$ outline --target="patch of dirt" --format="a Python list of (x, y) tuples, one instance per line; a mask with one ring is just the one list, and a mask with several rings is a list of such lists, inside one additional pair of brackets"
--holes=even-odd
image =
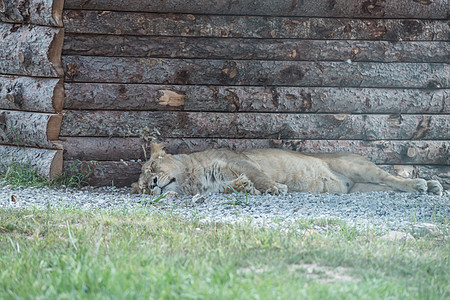
[[(353, 277), (347, 274), (352, 269), (343, 267), (336, 267), (334, 268), (313, 263), (311, 264), (293, 264), (288, 266), (288, 272), (294, 273), (295, 272), (304, 272), (309, 279), (318, 280), (322, 283), (341, 282), (359, 282), (361, 279)], [(272, 269), (268, 266), (263, 266), (258, 268), (253, 267), (249, 267), (243, 268), (237, 270), (237, 274), (239, 275), (260, 274), (268, 271)]]
[(295, 272), (299, 270), (303, 270), (308, 278), (318, 280), (323, 283), (338, 282), (359, 282), (360, 280), (359, 278), (355, 278), (347, 274), (351, 268), (339, 267), (334, 268), (332, 267), (324, 266), (313, 263), (311, 264), (304, 264), (296, 265), (298, 264), (290, 265), (288, 269), (292, 272)]
[(269, 270), (269, 268), (268, 266), (264, 266), (259, 268), (249, 267), (241, 268), (237, 270), (237, 274), (240, 275), (258, 274), (264, 273), (265, 272)]

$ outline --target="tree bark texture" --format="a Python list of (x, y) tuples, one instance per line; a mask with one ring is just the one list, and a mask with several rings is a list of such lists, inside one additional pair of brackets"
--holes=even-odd
[[(64, 167), (65, 171), (71, 170), (74, 172), (90, 172), (91, 175), (88, 179), (88, 184), (95, 186), (104, 186), (113, 184), (115, 186), (129, 186), (138, 180), (143, 163), (127, 161), (120, 162), (114, 161), (76, 161), (64, 160)], [(445, 189), (450, 189), (450, 166), (406, 165), (381, 165), (380, 167), (393, 174), (405, 177), (419, 177), (427, 179), (435, 179), (439, 180)]]
[(70, 10), (64, 12), (64, 24), (67, 33), (126, 35), (155, 36), (207, 37), (263, 38), (345, 40), (434, 41), (447, 41), (449, 37), (447, 21), (441, 20), (407, 19), (358, 19), (344, 18), (340, 19), (320, 18), (241, 16), (233, 16), (149, 13), (102, 11)]
[(274, 1), (270, 0), (242, 0), (238, 1), (230, 0), (192, 0), (188, 1), (172, 0), (161, 1), (157, 0), (97, 0), (93, 1), (79, 0), (65, 0), (65, 9), (113, 10), (120, 11), (153, 12), (194, 13), (210, 14), (239, 15), (296, 16), (337, 17), (360, 18), (409, 18), (414, 17), (419, 18), (444, 19), (448, 17), (448, 1), (444, 0), (425, 1), (417, 0), (336, 0), (332, 1), (318, 0), (305, 0), (301, 1), (283, 0)]
[(155, 127), (163, 137), (233, 138), (294, 139), (347, 139), (380, 140), (388, 139), (397, 140), (446, 140), (450, 139), (450, 118), (445, 115), (360, 115), (338, 114), (293, 114), (261, 113), (223, 113), (201, 112), (183, 112), (87, 111), (70, 111), (65, 114), (61, 130), (61, 136), (121, 137), (135, 137), (144, 136)]
[(36, 113), (17, 111), (4, 111), (0, 110), (0, 143), (21, 146), (45, 148), (56, 148), (60, 147), (56, 140), (58, 139), (61, 126), (62, 115), (56, 114)]
[(64, 172), (69, 174), (73, 173), (74, 174), (89, 174), (87, 180), (87, 184), (93, 186), (109, 186), (113, 185), (118, 187), (129, 186), (134, 182), (136, 182), (139, 177), (142, 165), (141, 163), (124, 161), (122, 162), (117, 161), (113, 162), (107, 161), (109, 162), (101, 161), (103, 162), (94, 161), (64, 160)]
[(61, 79), (48, 79), (27, 77), (7, 76), (0, 75), (0, 109), (53, 113), (58, 113), (62, 111), (64, 98), (64, 87)]
[(63, 26), (62, 19), (62, 12), (64, 0), (0, 0), (0, 21), (10, 23), (33, 24), (47, 26), (54, 26), (61, 27)]
[(425, 113), (429, 114), (439, 113), (446, 114), (450, 113), (449, 97), (450, 89), (398, 89), (350, 88), (266, 87), (230, 86), (178, 85), (119, 84), (85, 83), (65, 83), (66, 95), (64, 108), (68, 110), (167, 110), (231, 112), (297, 112), (330, 113)]
[(81, 35), (72, 34), (64, 36), (63, 55), (105, 56), (124, 57), (147, 57), (170, 58), (203, 59), (269, 60), (306, 61), (330, 61), (381, 62), (450, 62), (450, 45), (446, 42), (405, 42), (337, 40), (304, 40), (294, 39), (290, 40), (270, 39), (224, 38), (195, 38), (173, 37), (127, 36), (103, 35)]
[(20, 75), (46, 77), (62, 77), (63, 73), (63, 69), (61, 63), (61, 53), (64, 33), (62, 29), (58, 28), (35, 26), (24, 26), (9, 24), (0, 24), (0, 34), (3, 38), (2, 45), (0, 48), (0, 73), (11, 75)]
[[(167, 152), (172, 154), (189, 153), (215, 148), (226, 148), (238, 151), (247, 149), (268, 148), (278, 148), (304, 152), (352, 152), (363, 156), (377, 164), (450, 164), (450, 144), (445, 141), (372, 141), (350, 140), (283, 140), (261, 139), (250, 139), (168, 138), (162, 142), (165, 146)], [(94, 160), (104, 161), (139, 160), (145, 161), (150, 155), (149, 143), (139, 138), (111, 138), (89, 137), (66, 137), (61, 139), (64, 149), (64, 159), (85, 161)]]
[(170, 59), (148, 58), (134, 58), (66, 56), (63, 60), (66, 72), (65, 79), (69, 82), (99, 82), (122, 83), (136, 83), (214, 85), (305, 86), (350, 87), (449, 88), (450, 65), (434, 63), (388, 63), (384, 64), (363, 62), (352, 63), (344, 62), (315, 62), (303, 61), (299, 62), (285, 61), (217, 60)]
[(36, 168), (39, 174), (48, 178), (53, 178), (62, 174), (63, 166), (63, 157), (62, 150), (54, 150), (31, 148), (26, 148), (14, 146), (0, 145), (0, 172), (5, 172), (9, 166), (15, 163), (30, 167), (31, 168)]

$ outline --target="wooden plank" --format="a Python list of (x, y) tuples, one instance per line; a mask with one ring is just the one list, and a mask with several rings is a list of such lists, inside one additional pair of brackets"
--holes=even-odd
[(310, 62), (306, 61), (296, 62), (291, 61), (215, 60), (139, 58), (65, 56), (63, 60), (66, 72), (65, 76), (66, 82), (99, 82), (122, 83), (190, 84), (220, 85), (301, 86), (370, 87), (445, 88), (449, 87), (450, 64), (434, 63), (388, 63), (384, 64), (364, 62), (351, 63), (343, 62)]
[(62, 115), (58, 114), (37, 113), (16, 111), (4, 111), (0, 110), (0, 143), (6, 144), (44, 148), (56, 148), (60, 147), (56, 140), (58, 139), (61, 126)]
[(121, 35), (178, 36), (191, 37), (227, 37), (250, 38), (296, 38), (300, 39), (381, 40), (399, 41), (404, 40), (429, 41), (448, 41), (448, 28), (447, 21), (439, 20), (399, 19), (355, 19), (345, 18), (341, 19), (319, 18), (240, 16), (174, 14), (101, 11), (70, 10), (64, 12), (64, 24), (67, 33), (75, 33), (104, 34)]
[(183, 85), (115, 84), (75, 83), (65, 83), (66, 95), (64, 105), (65, 109), (86, 110), (164, 110), (246, 112), (310, 112), (335, 113), (450, 113), (449, 97), (450, 89), (385, 89), (363, 88), (339, 88), (277, 87), (217, 86)]
[(61, 77), (63, 74), (63, 69), (61, 63), (61, 53), (64, 33), (63, 29), (58, 28), (35, 26), (23, 26), (11, 24), (0, 24), (0, 34), (3, 38), (2, 43), (2, 47), (0, 47), (0, 73), (11, 75), (20, 75), (46, 77)]
[[(99, 162), (93, 161), (76, 161), (64, 160), (64, 166), (65, 170), (72, 170), (75, 172), (84, 172), (88, 171), (92, 174), (88, 179), (88, 184), (95, 186), (105, 186), (109, 185), (120, 186), (130, 186), (132, 182), (136, 182), (140, 175), (142, 163), (127, 161), (103, 161)], [(444, 188), (446, 190), (450, 189), (450, 166), (406, 165), (381, 165), (380, 167), (394, 174), (406, 177), (420, 177), (426, 179), (436, 179), (440, 181)]]
[[(247, 149), (264, 148), (280, 148), (303, 152), (352, 152), (361, 155), (378, 164), (450, 164), (450, 141), (372, 141), (350, 140), (282, 140), (260, 139), (216, 139), (176, 138), (174, 139), (165, 139), (163, 143), (168, 153), (174, 154), (195, 152), (213, 148), (226, 148), (239, 151)], [(102, 161), (139, 160), (145, 161), (146, 155), (150, 154), (149, 144), (139, 138), (112, 138), (90, 137), (63, 137), (62, 142), (64, 150), (64, 159), (85, 161), (92, 160)]]
[(34, 24), (48, 26), (56, 26), (61, 27), (63, 26), (62, 19), (62, 13), (64, 2), (64, 0), (25, 0), (27, 1), (19, 0), (0, 0), (0, 21), (9, 23)]
[(113, 185), (118, 187), (129, 186), (139, 178), (142, 164), (135, 162), (109, 162), (105, 161), (101, 162), (93, 161), (76, 161), (64, 160), (64, 172), (69, 174), (73, 173), (78, 174), (76, 173), (90, 174), (87, 180), (87, 184), (94, 186), (109, 186)]
[(450, 62), (450, 44), (446, 42), (406, 42), (335, 40), (310, 40), (254, 39), (230, 38), (195, 38), (173, 37), (127, 36), (103, 35), (85, 35), (72, 34), (64, 36), (63, 55), (74, 55), (134, 57), (145, 57), (205, 59), (241, 59), (311, 61), (347, 61), (345, 60), (372, 62)]
[(93, 1), (77, 0), (65, 0), (65, 9), (115, 10), (120, 11), (189, 13), (212, 14), (251, 15), (284, 16), (308, 16), (331, 17), (368, 18), (423, 18), (446, 19), (448, 15), (448, 0), (423, 1), (397, 0), (374, 0), (370, 1), (360, 0), (337, 0), (333, 1), (315, 0), (304, 0), (300, 1), (282, 0), (275, 1), (271, 0), (242, 0), (238, 1), (232, 0), (192, 0), (188, 1), (172, 0), (97, 0)]
[(7, 76), (0, 75), (0, 109), (28, 111), (54, 113), (54, 111), (58, 113), (62, 111), (64, 99), (64, 87), (61, 79), (48, 79), (27, 77)]
[(48, 178), (54, 178), (57, 176), (62, 174), (63, 164), (63, 157), (62, 150), (54, 150), (31, 148), (26, 148), (14, 146), (0, 145), (0, 171), (4, 172), (10, 166), (14, 163), (23, 164), (32, 168), (36, 168), (39, 174)]
[(64, 116), (61, 131), (61, 136), (129, 137), (137, 137), (157, 127), (163, 137), (234, 138), (294, 139), (352, 139), (375, 140), (385, 139), (414, 140), (445, 140), (450, 139), (450, 118), (446, 115), (390, 115), (308, 114), (266, 113), (216, 113), (194, 112), (160, 112), (98, 111), (69, 111)]

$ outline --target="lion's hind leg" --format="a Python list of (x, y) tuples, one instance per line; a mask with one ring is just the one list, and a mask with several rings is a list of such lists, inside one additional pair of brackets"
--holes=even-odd
[[(401, 192), (405, 190), (396, 189), (390, 186), (382, 184), (368, 183), (355, 183), (353, 187), (350, 189), (349, 193), (364, 192), (373, 192), (392, 191)], [(426, 193), (442, 196), (443, 192), (443, 187), (438, 181), (434, 180), (426, 181), (427, 187)], [(419, 192), (424, 192), (423, 181), (419, 178), (418, 184), (419, 184), (421, 190), (415, 190)], [(414, 181), (416, 179), (409, 179)]]
[(384, 185), (390, 187), (392, 191), (407, 192), (415, 192), (424, 193), (428, 192), (428, 186), (427, 181), (421, 178), (404, 178), (399, 176), (395, 176), (381, 169), (374, 164), (366, 168), (363, 176), (361, 176), (360, 180), (356, 180), (355, 183), (368, 183)]
[[(339, 155), (327, 157), (323, 157), (334, 171), (340, 173), (349, 178), (356, 184), (372, 184), (372, 189), (377, 185), (389, 187), (391, 191), (408, 192), (419, 192), (423, 193), (428, 192), (433, 194), (442, 195), (442, 187), (439, 182), (434, 180), (429, 183), (425, 180), (420, 178), (404, 178), (399, 176), (395, 176), (381, 169), (373, 163), (358, 155), (352, 154), (339, 154)], [(357, 188), (352, 188), (349, 192), (353, 192)], [(375, 188), (380, 189), (380, 187)]]
[(424, 179), (418, 178), (410, 179), (412, 178), (404, 178), (399, 176), (395, 176), (381, 169), (374, 164), (370, 163), (370, 165), (366, 165), (364, 169), (364, 173), (361, 174), (359, 180), (355, 180), (355, 183), (368, 183), (382, 185), (390, 187), (392, 191), (407, 192), (417, 192), (424, 193), (428, 191), (428, 187), (427, 183)]
[(392, 191), (394, 190), (390, 187), (386, 185), (370, 183), (355, 183), (349, 191), (348, 193), (357, 193), (376, 192), (383, 192)]

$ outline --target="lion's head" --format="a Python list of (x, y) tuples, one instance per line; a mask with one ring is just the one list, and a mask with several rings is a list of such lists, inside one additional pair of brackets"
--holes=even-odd
[(164, 152), (162, 144), (151, 144), (151, 158), (142, 166), (142, 170), (138, 182), (132, 184), (132, 193), (144, 193), (152, 195), (159, 195), (168, 192), (178, 192), (179, 188), (179, 184), (183, 181), (184, 167), (182, 163), (171, 155)]

